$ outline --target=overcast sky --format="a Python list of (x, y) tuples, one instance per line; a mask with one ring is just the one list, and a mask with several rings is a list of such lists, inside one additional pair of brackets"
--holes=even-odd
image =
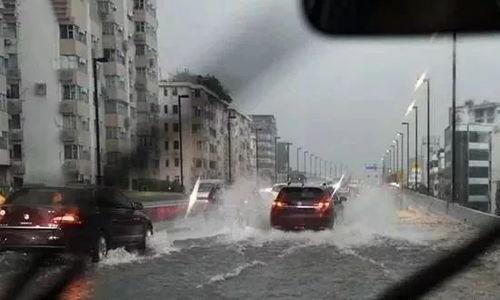
[[(160, 0), (158, 4), (160, 65), (163, 78), (185, 68), (196, 73), (210, 73), (219, 77), (231, 92), (237, 107), (244, 113), (273, 114), (277, 117), (279, 136), (326, 159), (347, 163), (357, 171), (365, 162), (378, 162), (397, 132), (402, 130), (400, 123), (405, 120), (405, 110), (413, 98), (422, 107), (419, 117), (420, 133), (425, 134), (425, 88), (414, 92), (414, 84), (421, 73), (427, 70), (431, 81), (431, 134), (441, 136), (448, 121), (447, 109), (451, 104), (451, 36), (441, 35), (416, 39), (350, 39), (328, 38), (317, 35), (304, 24), (298, 3), (293, 1), (195, 0)], [(464, 37), (459, 35), (457, 55), (457, 97), (459, 104), (468, 99), (498, 101), (500, 93), (500, 37)], [(411, 122), (411, 140), (413, 144), (414, 113), (406, 118)]]

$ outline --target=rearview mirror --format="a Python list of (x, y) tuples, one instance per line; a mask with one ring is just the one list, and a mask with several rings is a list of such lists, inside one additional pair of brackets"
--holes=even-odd
[(143, 208), (143, 204), (140, 202), (134, 201), (133, 204), (133, 208), (136, 210), (142, 210)]
[(493, 0), (386, 0), (303, 0), (303, 10), (307, 20), (312, 27), (326, 34), (345, 35), (367, 35), (430, 34), (438, 32), (475, 32), (496, 31), (500, 30), (500, 1)]

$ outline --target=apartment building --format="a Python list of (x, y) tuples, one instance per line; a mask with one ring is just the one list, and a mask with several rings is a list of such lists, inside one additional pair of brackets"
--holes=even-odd
[(231, 151), (231, 157), (230, 166), (231, 174), (230, 178), (233, 182), (239, 179), (244, 179), (253, 178), (255, 175), (256, 160), (255, 145), (255, 134), (252, 128), (252, 119), (249, 117), (233, 108), (229, 109), (230, 116), (228, 129), (230, 132), (230, 145), (228, 145), (229, 151)]
[[(228, 140), (227, 135), (228, 103), (222, 100), (213, 92), (201, 85), (188, 82), (182, 82), (160, 81), (160, 87), (161, 93), (159, 101), (161, 111), (159, 120), (160, 126), (159, 140), (161, 144), (159, 171), (156, 179), (179, 183), (181, 182), (181, 163), (182, 165), (184, 187), (188, 190), (193, 186), (197, 178), (228, 179)], [(181, 158), (181, 141), (182, 143), (182, 161)], [(182, 118), (179, 124), (179, 113)], [(181, 103), (179, 107), (179, 98)]]
[(272, 181), (274, 177), (275, 169), (275, 138), (277, 135), (277, 130), (276, 121), (274, 115), (251, 115), (252, 121), (252, 128), (257, 136), (258, 168), (259, 176), (262, 178), (266, 178)]
[[(92, 183), (97, 182), (97, 145), (96, 120), (98, 120), (101, 167), (100, 173), (127, 185), (131, 176), (143, 176), (130, 157), (136, 157), (138, 130), (138, 90), (142, 91), (136, 80), (137, 64), (141, 62), (142, 54), (135, 50), (138, 41), (136, 20), (147, 10), (154, 16), (154, 3), (150, 1), (116, 0), (46, 0), (40, 1), (18, 0), (4, 0), (4, 53), (7, 79), (6, 91), (9, 120), (10, 180), (15, 184), (32, 183), (63, 184), (71, 182)], [(157, 67), (157, 54), (149, 62), (152, 69)], [(94, 106), (94, 93), (96, 89), (98, 107)], [(149, 81), (150, 85), (157, 85), (157, 79)], [(137, 172), (127, 174), (131, 168)], [(0, 165), (2, 156), (0, 151)]]

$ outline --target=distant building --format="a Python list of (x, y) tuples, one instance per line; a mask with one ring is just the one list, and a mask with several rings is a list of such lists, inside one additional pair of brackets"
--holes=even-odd
[(276, 145), (276, 163), (277, 181), (280, 182), (285, 182), (287, 179), (287, 174), (288, 174), (290, 170), (289, 165), (290, 164), (289, 159), (289, 150), (290, 145), (285, 142), (277, 142)]
[(252, 119), (236, 110), (232, 108), (230, 110), (230, 117), (231, 149), (230, 147), (231, 155), (231, 176), (232, 182), (241, 178), (250, 178), (255, 176), (256, 159), (255, 146), (255, 133), (252, 129)]
[(251, 115), (252, 121), (252, 128), (256, 133), (258, 142), (257, 147), (259, 176), (262, 178), (266, 178), (273, 181), (275, 170), (275, 138), (277, 135), (277, 127), (274, 115)]

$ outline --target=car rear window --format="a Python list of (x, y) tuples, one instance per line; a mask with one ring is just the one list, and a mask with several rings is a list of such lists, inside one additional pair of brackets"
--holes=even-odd
[(80, 190), (49, 189), (25, 189), (16, 192), (6, 199), (6, 204), (27, 205), (43, 206), (48, 205), (81, 205), (88, 202), (91, 194), (90, 191)]
[(281, 190), (279, 194), (279, 198), (283, 199), (289, 203), (294, 203), (300, 201), (314, 201), (320, 198), (325, 193), (322, 189), (318, 188), (314, 188), (290, 187), (286, 187)]

